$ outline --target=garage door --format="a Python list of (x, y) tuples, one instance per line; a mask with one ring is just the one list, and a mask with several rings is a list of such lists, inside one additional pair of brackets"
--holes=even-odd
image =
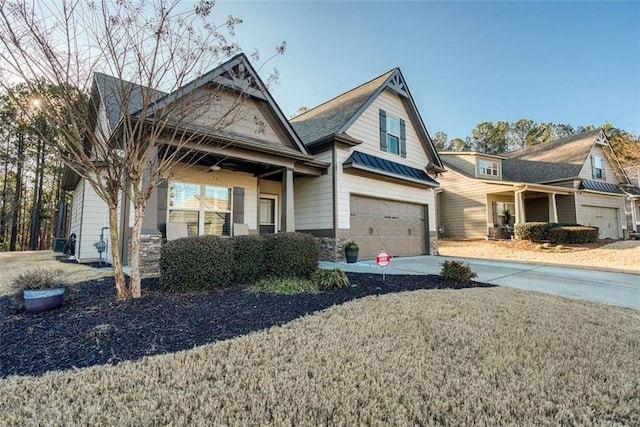
[(425, 206), (423, 205), (352, 195), (350, 201), (350, 217), (351, 238), (357, 242), (360, 248), (359, 259), (373, 259), (379, 251), (383, 249), (387, 251), (393, 256), (425, 254), (425, 229), (428, 229), (428, 223), (425, 227)]
[(603, 238), (619, 239), (618, 209), (584, 205), (582, 206), (583, 212), (583, 225), (594, 226), (599, 228), (600, 238), (605, 239)]

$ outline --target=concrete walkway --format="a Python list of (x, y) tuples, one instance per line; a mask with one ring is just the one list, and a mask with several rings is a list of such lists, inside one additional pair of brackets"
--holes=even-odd
[[(439, 274), (441, 270), (441, 263), (448, 259), (463, 260), (469, 262), (471, 269), (479, 274), (476, 280), (501, 286), (543, 292), (556, 295), (598, 302), (640, 310), (640, 275), (533, 264), (529, 264), (472, 259), (453, 258), (436, 256), (409, 257), (393, 258), (390, 266), (385, 269), (385, 274)], [(338, 268), (349, 272), (382, 273), (382, 269), (378, 267), (374, 261), (361, 261), (355, 264), (320, 262), (321, 268)]]

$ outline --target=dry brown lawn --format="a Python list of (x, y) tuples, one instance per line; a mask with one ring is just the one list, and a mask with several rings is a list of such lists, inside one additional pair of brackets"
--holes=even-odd
[(440, 256), (461, 257), (552, 264), (608, 270), (614, 270), (640, 274), (640, 241), (634, 240), (621, 241), (601, 240), (596, 243), (575, 245), (569, 244), (563, 246), (562, 250), (556, 250), (554, 245), (547, 249), (541, 249), (540, 244), (522, 240), (502, 241), (440, 239), (438, 245), (438, 251)]
[(8, 293), (10, 283), (20, 274), (36, 268), (54, 269), (58, 269), (62, 270), (61, 279), (71, 284), (113, 275), (112, 269), (97, 269), (85, 265), (74, 263), (65, 263), (58, 261), (50, 250), (42, 251), (8, 252), (0, 252), (0, 296)]
[(381, 425), (640, 425), (640, 312), (631, 310), (505, 288), (461, 290), (434, 290), (385, 295), (354, 301), (270, 330), (184, 352), (148, 358), (139, 362), (49, 374), (39, 378), (16, 377), (0, 380), (0, 425), (36, 426), (101, 425)]

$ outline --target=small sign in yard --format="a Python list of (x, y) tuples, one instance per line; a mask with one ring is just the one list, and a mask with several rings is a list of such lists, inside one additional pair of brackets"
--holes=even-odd
[(376, 261), (377, 265), (383, 268), (383, 281), (385, 280), (385, 276), (384, 269), (385, 268), (390, 264), (391, 260), (391, 255), (382, 249), (377, 255), (376, 257)]

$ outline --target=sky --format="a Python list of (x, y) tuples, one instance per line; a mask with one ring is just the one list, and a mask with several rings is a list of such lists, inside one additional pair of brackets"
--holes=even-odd
[(286, 53), (267, 62), (259, 71), (263, 79), (276, 67), (281, 81), (272, 88), (272, 94), (286, 116), (292, 116), (301, 105), (313, 107), (397, 67), (401, 70), (429, 133), (446, 132), (450, 138), (467, 137), (478, 122), (528, 118), (538, 122), (568, 123), (573, 126), (610, 122), (616, 127), (638, 134), (640, 130), (640, 2), (530, 2), (332, 1), (277, 1), (219, 0), (213, 10), (213, 20), (220, 23), (230, 14), (244, 21), (236, 29), (236, 39), (248, 56), (257, 48), (262, 60), (254, 64), (259, 68), (283, 40), (287, 42)]

